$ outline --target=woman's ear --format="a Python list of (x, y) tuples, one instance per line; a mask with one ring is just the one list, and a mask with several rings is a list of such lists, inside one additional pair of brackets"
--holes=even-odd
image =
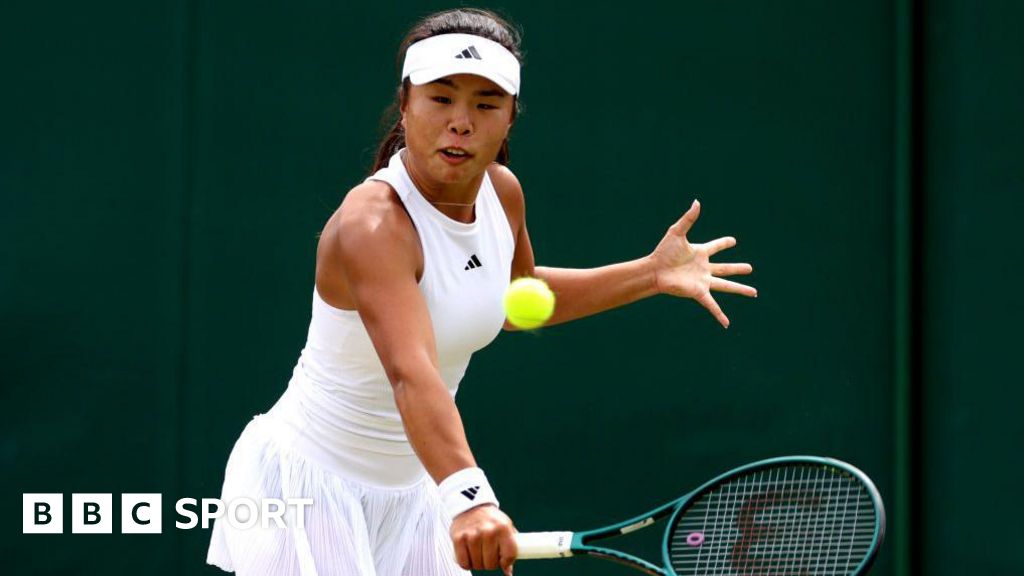
[(407, 95), (405, 89), (404, 91), (404, 86), (400, 86), (398, 90), (399, 111), (401, 116), (400, 124), (404, 131), (406, 127), (406, 112), (408, 101)]

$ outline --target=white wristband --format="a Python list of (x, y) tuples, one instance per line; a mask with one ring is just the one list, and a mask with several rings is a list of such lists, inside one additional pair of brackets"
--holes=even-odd
[(439, 493), (444, 506), (452, 519), (460, 514), (472, 508), (485, 504), (500, 505), (483, 471), (478, 467), (463, 469), (449, 476), (438, 485)]

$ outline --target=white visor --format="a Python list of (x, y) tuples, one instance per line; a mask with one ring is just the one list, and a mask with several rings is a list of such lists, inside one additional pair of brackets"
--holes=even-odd
[(503, 46), (489, 39), (474, 35), (464, 34), (445, 34), (428, 38), (414, 43), (407, 49), (401, 79), (409, 78), (413, 85), (422, 85), (446, 76), (457, 74), (473, 74), (489, 79), (511, 95), (518, 95), (520, 87), (520, 65), (515, 56)]

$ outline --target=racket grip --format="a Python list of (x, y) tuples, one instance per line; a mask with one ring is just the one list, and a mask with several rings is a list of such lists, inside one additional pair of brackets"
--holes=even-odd
[(518, 533), (514, 535), (518, 549), (517, 559), (532, 559), (559, 558), (572, 556), (571, 545), (573, 538), (573, 532), (531, 532), (529, 533)]

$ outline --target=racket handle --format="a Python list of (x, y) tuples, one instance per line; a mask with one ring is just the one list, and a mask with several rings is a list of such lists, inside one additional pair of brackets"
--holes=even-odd
[(573, 538), (573, 532), (531, 532), (529, 533), (518, 533), (514, 535), (518, 549), (518, 559), (532, 559), (559, 558), (572, 556), (571, 545)]

